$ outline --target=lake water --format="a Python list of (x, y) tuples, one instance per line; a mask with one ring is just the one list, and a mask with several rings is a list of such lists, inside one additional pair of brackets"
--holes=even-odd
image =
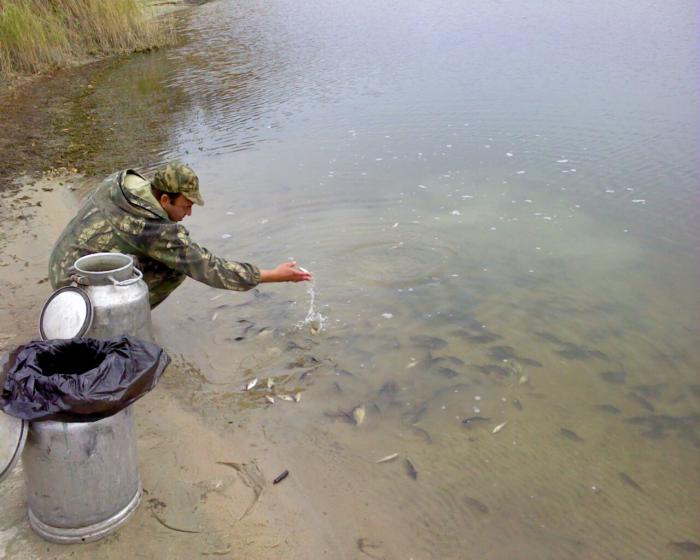
[[(102, 111), (113, 111), (123, 135), (95, 157), (110, 162), (136, 150), (143, 164), (181, 158), (199, 173), (206, 205), (185, 222), (194, 239), (221, 256), (270, 268), (292, 257), (315, 274), (314, 308), (326, 318), (320, 333), (301, 326), (310, 306), (306, 285), (267, 285), (248, 293), (221, 292), (189, 281), (153, 314), (159, 338), (184, 368), (182, 400), (223, 433), (235, 422), (273, 442), (314, 509), (323, 512), (343, 558), (683, 558), (700, 538), (700, 362), (698, 272), (698, 86), (697, 3), (688, 1), (536, 2), (307, 2), (239, 0), (205, 3), (181, 22), (183, 45), (122, 63), (103, 75), (92, 98)], [(262, 382), (249, 393), (241, 388), (255, 376)], [(300, 403), (282, 401), (278, 395), (299, 393)], [(376, 461), (395, 452), (399, 458), (379, 465)], [(276, 380), (272, 392), (263, 388), (266, 377)]]

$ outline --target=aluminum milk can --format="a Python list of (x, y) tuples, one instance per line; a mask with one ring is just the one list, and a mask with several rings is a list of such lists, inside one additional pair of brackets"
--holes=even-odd
[(57, 290), (49, 299), (43, 309), (40, 322), (41, 335), (43, 339), (70, 338), (80, 336), (101, 339), (108, 339), (124, 334), (131, 335), (144, 340), (153, 341), (148, 288), (142, 277), (142, 273), (134, 267), (133, 260), (130, 256), (118, 253), (96, 253), (79, 258), (74, 264), (73, 285)]
[[(69, 543), (93, 541), (112, 533), (127, 521), (139, 505), (143, 493), (139, 476), (133, 416), (130, 406), (115, 414), (101, 420), (86, 422), (30, 421), (22, 458), (27, 488), (28, 515), (31, 526), (39, 535), (52, 542)], [(42, 339), (66, 339), (77, 337), (108, 339), (125, 334), (152, 341), (151, 320), (148, 288), (129, 256), (117, 253), (97, 253), (80, 258), (75, 263), (74, 285), (59, 289), (49, 298), (41, 314), (40, 327)]]

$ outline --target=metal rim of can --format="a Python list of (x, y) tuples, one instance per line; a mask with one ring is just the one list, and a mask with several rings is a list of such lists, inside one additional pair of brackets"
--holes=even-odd
[[(11, 459), (4, 464), (0, 464), (0, 482), (2, 482), (12, 471), (20, 457), (24, 448), (29, 428), (29, 422), (6, 414), (0, 410), (0, 423), (3, 424), (2, 431), (12, 431), (17, 434), (16, 440), (14, 436), (8, 439), (3, 438), (2, 445), (6, 445), (10, 443), (8, 455)], [(19, 429), (11, 424), (15, 424), (19, 423)]]
[(66, 337), (68, 339), (83, 336), (88, 330), (92, 324), (94, 315), (94, 310), (88, 294), (82, 289), (76, 286), (66, 286), (55, 291), (47, 300), (42, 309), (39, 321), (39, 331), (42, 340), (47, 340), (51, 338), (47, 334), (44, 326), (48, 310), (52, 302), (63, 294), (70, 292), (79, 294), (85, 306), (84, 311), (85, 317), (76, 333)]

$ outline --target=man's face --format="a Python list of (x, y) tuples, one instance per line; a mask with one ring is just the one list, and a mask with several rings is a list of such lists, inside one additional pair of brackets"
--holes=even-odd
[(182, 221), (187, 216), (191, 216), (193, 203), (180, 193), (172, 202), (166, 194), (163, 194), (159, 201), (161, 205), (172, 221), (177, 222)]

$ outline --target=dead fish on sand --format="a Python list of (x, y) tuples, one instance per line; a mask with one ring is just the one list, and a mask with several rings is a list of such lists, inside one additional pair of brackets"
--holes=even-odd
[(389, 462), (395, 459), (399, 456), (399, 453), (394, 453), (389, 455), (388, 455), (376, 461), (377, 465), (378, 464)]
[(290, 402), (294, 402), (295, 398), (290, 395), (286, 394), (281, 394), (277, 396), (283, 400)]
[(351, 414), (356, 425), (359, 426), (363, 423), (365, 419), (366, 413), (364, 405), (359, 405), (353, 409)]
[(492, 430), (492, 434), (495, 434), (502, 430), (506, 425), (507, 423), (507, 421), (498, 425)]
[(417, 480), (418, 473), (414, 466), (409, 459), (404, 459), (404, 466), (408, 476), (414, 480)]
[(269, 395), (265, 395), (265, 400), (270, 404), (274, 404), (275, 402), (275, 398)]
[(253, 389), (258, 383), (258, 378), (256, 377), (247, 383), (246, 387), (246, 391), (249, 391)]

